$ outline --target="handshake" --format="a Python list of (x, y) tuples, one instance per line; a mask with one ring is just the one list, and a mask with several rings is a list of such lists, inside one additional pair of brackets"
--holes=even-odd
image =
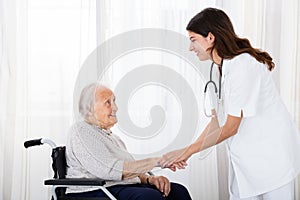
[(191, 156), (193, 153), (191, 146), (190, 146), (177, 150), (172, 151), (165, 154), (158, 160), (156, 167), (167, 168), (175, 172), (178, 169), (185, 169), (185, 168), (187, 165), (187, 161)]
[[(192, 155), (205, 149), (215, 145), (220, 142), (221, 142), (220, 137), (222, 130), (219, 125), (219, 122), (217, 117), (213, 117), (212, 117), (210, 122), (206, 127), (202, 133), (197, 140), (193, 143), (184, 148), (172, 151), (165, 154), (159, 159), (157, 161), (157, 167), (165, 168), (169, 168), (170, 170), (175, 171), (178, 169), (184, 169), (187, 165), (187, 161)], [(216, 112), (213, 108), (212, 113), (215, 116), (216, 116)]]

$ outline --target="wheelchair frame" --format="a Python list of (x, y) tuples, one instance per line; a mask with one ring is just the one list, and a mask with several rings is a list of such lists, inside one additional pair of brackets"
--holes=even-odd
[[(51, 156), (53, 161), (52, 164), (52, 168), (54, 172), (54, 176), (53, 179), (48, 179), (44, 181), (44, 185), (52, 185), (52, 199), (55, 200), (63, 199), (65, 198), (58, 198), (56, 193), (58, 188), (63, 190), (63, 196), (65, 193), (65, 188), (69, 186), (96, 186), (100, 188), (111, 200), (117, 200), (105, 187), (105, 180), (98, 178), (92, 178), (94, 179), (86, 178), (65, 178), (66, 172), (66, 167), (67, 167), (65, 155), (65, 146), (61, 146), (57, 147), (53, 141), (49, 139), (39, 138), (41, 139), (37, 139), (29, 140), (24, 142), (24, 147), (27, 148), (34, 146), (40, 145), (47, 144), (52, 148), (52, 154)], [(85, 198), (80, 198), (66, 197), (65, 199), (87, 199)], [(96, 198), (89, 198), (95, 200)], [(98, 198), (99, 199), (105, 200), (102, 198)]]

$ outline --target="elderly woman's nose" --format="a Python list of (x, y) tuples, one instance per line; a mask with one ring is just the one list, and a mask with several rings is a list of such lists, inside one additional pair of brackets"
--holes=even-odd
[(115, 103), (113, 103), (112, 107), (113, 111), (117, 111), (118, 109), (117, 104)]

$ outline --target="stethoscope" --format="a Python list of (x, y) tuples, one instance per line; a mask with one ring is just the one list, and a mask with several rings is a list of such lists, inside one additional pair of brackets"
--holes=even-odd
[(209, 81), (205, 84), (204, 93), (203, 107), (205, 116), (207, 117), (211, 117), (215, 116), (212, 114), (208, 114), (208, 111), (207, 113), (205, 104), (206, 100), (206, 95), (207, 89), (209, 85), (213, 85), (213, 90), (214, 88), (215, 95), (217, 98), (217, 106), (216, 111), (220, 110), (219, 109), (219, 104), (222, 102), (221, 97), (221, 84), (222, 72), (223, 58), (222, 60), (219, 69), (220, 74), (219, 77), (219, 92), (216, 84), (212, 79), (212, 74), (214, 63), (215, 62), (212, 62), (210, 70), (210, 77)]

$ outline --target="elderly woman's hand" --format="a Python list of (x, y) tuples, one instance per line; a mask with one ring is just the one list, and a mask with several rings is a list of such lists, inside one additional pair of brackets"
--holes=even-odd
[(187, 164), (186, 162), (192, 154), (190, 150), (190, 148), (189, 146), (184, 148), (172, 151), (163, 155), (163, 156), (159, 161), (163, 169), (164, 168), (169, 168), (173, 171), (177, 170), (173, 167), (175, 167), (178, 169), (184, 169)]
[(180, 161), (176, 162), (172, 164), (167, 167), (168, 168), (174, 172), (177, 170), (175, 169), (185, 169), (185, 168), (187, 165), (186, 161)]
[(171, 189), (170, 184), (170, 182), (166, 177), (162, 176), (149, 176), (148, 179), (148, 183), (151, 185), (153, 185), (159, 190), (166, 196), (168, 196), (169, 193)]

